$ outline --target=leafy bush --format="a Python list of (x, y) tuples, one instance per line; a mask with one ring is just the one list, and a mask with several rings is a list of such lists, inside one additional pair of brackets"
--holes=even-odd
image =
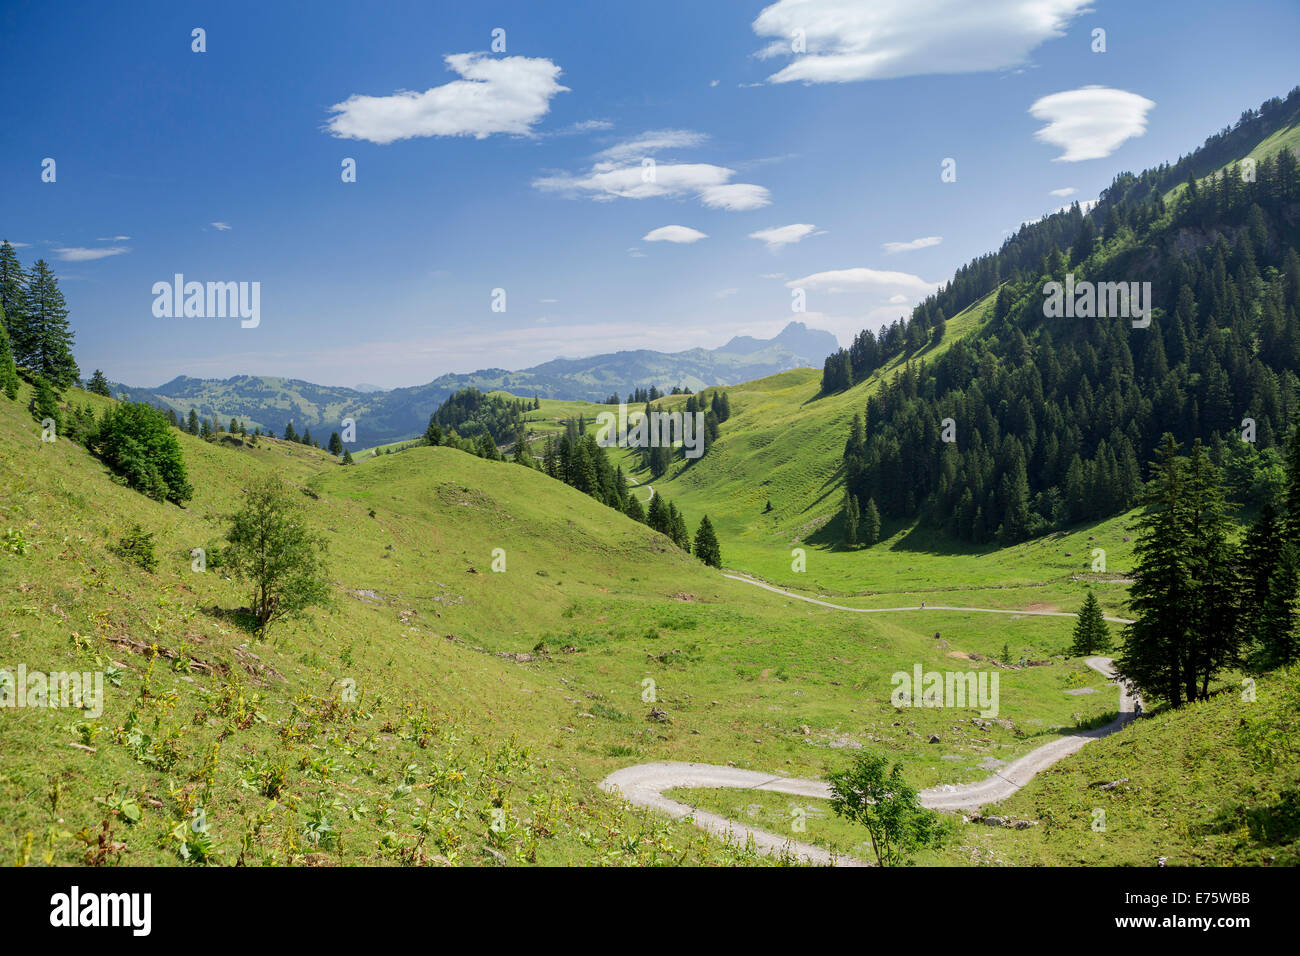
[(47, 379), (41, 376), (36, 376), (33, 380), (33, 394), (29, 404), (29, 410), (37, 422), (47, 419), (54, 421), (56, 433), (61, 432), (62, 428), (62, 415), (58, 403), (59, 397)]
[(120, 555), (130, 560), (138, 566), (149, 572), (155, 571), (158, 565), (158, 560), (156, 555), (152, 532), (147, 532), (137, 523), (132, 525), (131, 529), (120, 538), (115, 550)]
[(299, 616), (309, 607), (327, 603), (329, 588), (323, 561), (326, 551), (325, 539), (309, 529), (301, 500), (286, 483), (273, 475), (256, 482), (246, 491), (239, 511), (228, 516), (226, 559), (236, 578), (251, 585), (252, 599), (251, 610), (263, 634), (276, 619)]
[(149, 405), (142, 403), (123, 403), (105, 411), (92, 447), (109, 468), (128, 486), (158, 500), (167, 500), (180, 504), (192, 498), (193, 490), (188, 480), (179, 444), (165, 416)]

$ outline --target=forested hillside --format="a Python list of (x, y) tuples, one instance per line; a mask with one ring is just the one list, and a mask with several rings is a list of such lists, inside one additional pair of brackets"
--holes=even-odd
[[(1300, 165), (1290, 149), (1214, 172), (1227, 154), (1242, 155), (1263, 137), (1273, 136), (1300, 106), (1300, 89), (1271, 102), (1175, 165), (1120, 177), (1087, 215), (1077, 206), (1025, 227), (996, 254), (972, 262), (945, 288), (877, 338), (868, 332), (828, 360), (822, 388), (829, 393), (863, 379), (887, 359), (904, 352), (909, 362), (865, 406), (852, 425), (845, 446), (846, 499), (863, 514), (873, 507), (887, 520), (926, 517), (960, 539), (1017, 541), (1077, 521), (1119, 513), (1136, 503), (1147, 463), (1167, 431), (1183, 444), (1202, 438), (1217, 465), (1227, 466), (1238, 498), (1259, 502), (1275, 493), (1280, 472), (1277, 449), (1300, 398)], [(1150, 326), (1119, 316), (1046, 317), (1047, 283), (1150, 283)], [(944, 315), (997, 288), (996, 305), (985, 327), (927, 363), (926, 353), (943, 334)], [(1187, 175), (1185, 188), (1164, 198), (1175, 173)]]

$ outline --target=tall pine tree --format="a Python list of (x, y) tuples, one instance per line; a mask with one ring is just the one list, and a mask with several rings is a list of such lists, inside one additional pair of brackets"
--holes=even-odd
[(71, 352), (74, 336), (68, 326), (68, 309), (56, 278), (45, 261), (41, 258), (35, 264), (29, 278), (25, 318), (14, 336), (13, 348), (18, 362), (48, 379), (55, 388), (61, 390), (73, 385), (81, 375)]
[(19, 381), (6, 327), (4, 307), (0, 305), (0, 390), (10, 401), (16, 398)]

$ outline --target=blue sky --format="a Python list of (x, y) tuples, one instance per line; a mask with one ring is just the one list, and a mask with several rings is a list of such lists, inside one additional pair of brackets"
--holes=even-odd
[[(644, 346), (668, 351), (720, 345), (734, 334), (772, 335), (793, 318), (848, 338), (897, 317), (962, 263), (997, 247), (1009, 231), (1070, 201), (1093, 199), (1115, 174), (1173, 160), (1265, 99), (1294, 87), (1300, 8), (1290, 0), (1221, 3), (1054, 0), (810, 0), (629, 3), (131, 4), (8, 3), (0, 11), (0, 54), (10, 81), (0, 151), (0, 230), (27, 265), (43, 256), (57, 269), (70, 306), (80, 365), (134, 385), (156, 385), (176, 375), (278, 374), (331, 384), (417, 385), (448, 371), (525, 367), (553, 358)], [(178, 273), (188, 280), (261, 282), (261, 324), (251, 329), (230, 318), (155, 318), (152, 285)], [(806, 290), (807, 313), (791, 314), (792, 287)], [(341, 182), (342, 159), (356, 159), (357, 182)], [(943, 159), (956, 160), (956, 182), (940, 181)], [(56, 182), (41, 182), (44, 158), (56, 160)], [(191, 51), (193, 28), (205, 30), (206, 52)], [(1092, 52), (1094, 29), (1105, 29), (1106, 52)], [(506, 312), (491, 311), (496, 288), (506, 290)], [(496, 28), (504, 30), (505, 52), (490, 50)], [(643, 159), (654, 159), (655, 180), (643, 182)]]

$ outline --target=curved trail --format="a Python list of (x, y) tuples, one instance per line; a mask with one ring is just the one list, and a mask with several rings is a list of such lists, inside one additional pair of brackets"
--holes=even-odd
[[(654, 498), (655, 493), (652, 485), (645, 486), (649, 489), (649, 495), (644, 502), (647, 504)], [(633, 484), (639, 486), (639, 481), (635, 478), (627, 475), (627, 480)]]
[[(603, 790), (619, 794), (628, 802), (658, 811), (676, 819), (691, 818), (696, 826), (743, 846), (750, 839), (762, 853), (788, 853), (803, 861), (815, 864), (849, 866), (863, 865), (855, 859), (834, 856), (824, 848), (797, 841), (729, 819), (718, 814), (694, 808), (666, 797), (663, 792), (677, 787), (754, 789), (812, 798), (830, 799), (829, 785), (824, 781), (780, 776), (725, 766), (683, 762), (655, 762), (631, 766), (611, 773), (600, 783)], [(1120, 683), (1119, 717), (1103, 727), (1064, 736), (1029, 752), (982, 780), (961, 785), (940, 785), (920, 791), (919, 798), (923, 807), (945, 811), (970, 810), (1007, 799), (1025, 785), (1040, 771), (1081, 749), (1086, 744), (1123, 728), (1132, 718), (1137, 698), (1125, 683)], [(888, 611), (940, 610), (1075, 617), (1067, 612), (1036, 612), (999, 609), (933, 606), (881, 609), (849, 608), (806, 597), (745, 577), (729, 574), (725, 576), (816, 605), (857, 613), (876, 613)], [(1086, 664), (1109, 678), (1116, 677), (1111, 657), (1087, 657)], [(1111, 622), (1130, 623), (1125, 619), (1107, 617)]]
[[(855, 613), (876, 613), (933, 610), (1002, 614), (1018, 616), (1035, 616), (1078, 617), (1074, 612), (1019, 610), (992, 608), (934, 605), (885, 608), (858, 608), (839, 605), (805, 596), (746, 576), (724, 573), (724, 577), (752, 585), (779, 594), (823, 607)], [(1105, 621), (1127, 624), (1134, 622), (1130, 619), (1106, 616)]]

